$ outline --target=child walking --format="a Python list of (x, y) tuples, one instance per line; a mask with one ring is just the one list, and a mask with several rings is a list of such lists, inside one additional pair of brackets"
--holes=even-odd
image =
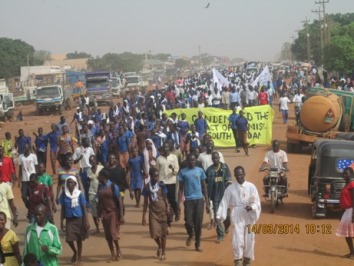
[(137, 147), (132, 147), (131, 150), (131, 157), (128, 161), (128, 170), (130, 170), (130, 179), (131, 177), (130, 184), (131, 190), (135, 192), (134, 193), (136, 203), (135, 207), (139, 208), (140, 206), (140, 202), (142, 186), (144, 177), (143, 178), (144, 172), (144, 166), (143, 157), (140, 155), (138, 155), (138, 151)]
[(158, 170), (155, 168), (150, 168), (149, 172), (150, 178), (150, 182), (143, 188), (142, 194), (144, 197), (143, 213), (142, 220), (142, 225), (145, 226), (146, 224), (146, 215), (148, 204), (149, 202), (149, 229), (151, 238), (154, 239), (158, 246), (157, 255), (161, 261), (166, 259), (165, 251), (166, 247), (167, 225), (167, 217), (169, 210), (168, 203), (166, 195), (167, 193), (167, 189), (165, 185), (161, 182), (159, 182)]

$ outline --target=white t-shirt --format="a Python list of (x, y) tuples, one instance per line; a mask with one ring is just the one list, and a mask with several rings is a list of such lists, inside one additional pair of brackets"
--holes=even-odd
[(271, 150), (267, 152), (264, 159), (264, 162), (268, 163), (270, 166), (270, 167), (274, 168), (274, 167), (279, 169), (283, 168), (283, 163), (287, 163), (288, 161), (287, 155), (285, 151), (281, 150), (277, 151), (279, 152), (273, 152), (275, 151)]
[(95, 154), (92, 148), (90, 147), (85, 148), (81, 146), (76, 148), (74, 153), (73, 156), (73, 160), (77, 160), (82, 155), (83, 155), (82, 159), (79, 162), (80, 168), (84, 168), (91, 167), (91, 166), (89, 162), (89, 158), (91, 155), (95, 155)]
[(30, 153), (27, 157), (22, 154), (19, 157), (19, 164), (22, 168), (22, 180), (23, 182), (30, 181), (29, 179), (31, 174), (34, 173), (36, 173), (36, 165), (38, 164), (37, 157), (35, 154)]
[(288, 110), (288, 103), (292, 103), (291, 102), (288, 97), (281, 97), (279, 100), (280, 105), (280, 109), (283, 110)]
[(294, 99), (293, 97), (293, 102), (294, 102), (296, 106), (300, 106), (302, 102), (302, 97), (304, 97), (304, 95), (302, 94), (295, 94)]

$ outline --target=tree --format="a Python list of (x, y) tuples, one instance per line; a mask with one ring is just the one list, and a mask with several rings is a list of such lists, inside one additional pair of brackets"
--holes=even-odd
[(282, 47), (281, 53), (280, 56), (279, 61), (286, 60), (292, 60), (291, 43), (287, 42), (285, 42)]
[(181, 58), (180, 59), (176, 59), (175, 62), (175, 66), (176, 68), (180, 68), (180, 69), (185, 67), (190, 66), (191, 62), (188, 60)]
[(7, 38), (0, 38), (0, 78), (8, 78), (20, 75), (20, 66), (32, 65), (37, 64), (38, 60), (34, 56), (35, 51), (34, 47), (21, 40), (15, 40)]
[(50, 60), (51, 60), (51, 53), (49, 51), (41, 50), (37, 50), (39, 51), (35, 51), (33, 55), (33, 61), (34, 65), (42, 65), (45, 61)]
[(102, 58), (98, 57), (94, 59), (92, 58), (88, 60), (88, 64), (89, 68), (93, 71), (113, 71), (117, 72), (121, 71), (126, 72), (134, 71), (137, 72), (141, 70), (143, 66), (144, 56), (139, 54), (134, 54), (127, 52), (121, 54), (109, 53), (102, 56)]
[[(328, 15), (327, 20), (330, 26), (330, 36), (328, 44), (323, 41), (323, 52), (321, 48), (321, 26), (324, 23), (316, 20), (312, 23), (308, 24), (308, 28), (310, 41), (310, 49), (311, 59), (313, 59), (318, 66), (324, 64), (325, 68), (331, 71), (339, 71), (343, 73), (348, 73), (353, 69), (353, 64), (354, 60), (353, 56), (354, 42), (354, 13), (349, 13), (347, 14), (334, 14)], [(295, 39), (291, 46), (291, 50), (296, 60), (302, 61), (306, 61), (307, 57), (307, 42), (306, 27), (298, 31), (298, 38)]]
[(85, 58), (89, 58), (93, 57), (91, 55), (84, 52), (79, 52), (79, 54), (76, 50), (74, 53), (70, 53), (66, 54), (66, 58), (69, 59), (76, 59)]
[(162, 61), (167, 61), (168, 59), (171, 55), (172, 54), (158, 53), (160, 54), (152, 55), (152, 59), (156, 59)]
[(336, 36), (331, 39), (331, 43), (325, 47), (325, 67), (330, 71), (336, 71), (342, 74), (351, 74), (354, 68), (354, 39), (347, 36)]

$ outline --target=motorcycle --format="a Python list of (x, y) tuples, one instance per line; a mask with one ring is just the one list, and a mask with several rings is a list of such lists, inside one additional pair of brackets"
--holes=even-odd
[[(271, 205), (271, 213), (274, 213), (275, 207), (279, 206), (280, 203), (283, 204), (283, 197), (287, 197), (286, 190), (286, 186), (284, 185), (279, 184), (280, 179), (281, 177), (285, 177), (285, 173), (284, 169), (272, 168), (270, 168), (268, 172), (265, 176), (266, 184), (264, 185), (264, 189), (266, 193), (264, 196), (267, 201), (270, 201)], [(260, 169), (260, 171), (263, 171), (268, 169), (266, 168), (262, 168), (264, 169)]]

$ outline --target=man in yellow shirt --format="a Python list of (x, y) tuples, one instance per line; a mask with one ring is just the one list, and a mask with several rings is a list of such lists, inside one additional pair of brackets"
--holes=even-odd
[(2, 140), (1, 146), (3, 147), (4, 151), (4, 156), (6, 156), (12, 159), (13, 157), (12, 153), (13, 149), (13, 141), (11, 139), (11, 134), (10, 132), (6, 132), (5, 134), (5, 138), (6, 139)]

